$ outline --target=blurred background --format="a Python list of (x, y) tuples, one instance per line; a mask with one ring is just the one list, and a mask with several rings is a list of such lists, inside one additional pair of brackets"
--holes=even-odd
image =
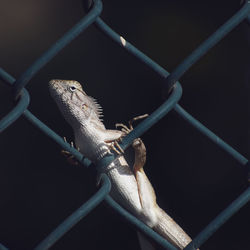
[[(95, 170), (81, 167), (70, 166), (60, 152), (61, 148), (54, 142), (22, 117), (0, 135), (0, 241), (10, 249), (32, 249), (69, 215), (91, 197), (97, 191)], [(190, 236), (194, 237), (214, 218), (247, 188), (245, 172), (241, 165), (172, 112), (142, 136), (147, 148), (147, 161), (145, 170), (155, 188), (159, 205), (179, 223)], [(26, 85), (32, 99), (28, 109), (37, 117), (61, 136), (66, 136), (69, 141), (73, 140), (72, 130), (60, 114), (48, 91), (48, 81), (54, 78), (79, 80), (88, 94), (96, 98), (104, 109), (104, 121), (107, 128), (113, 128), (116, 122), (126, 122), (134, 116), (153, 112), (162, 102), (162, 80), (157, 74), (130, 55), (98, 31), (95, 27), (91, 26), (53, 59)], [(194, 0), (120, 1), (110, 0), (105, 2), (101, 18), (118, 33), (170, 72), (203, 41), (240, 8), (240, 0), (202, 1)], [(183, 96), (180, 103), (188, 112), (245, 156), (249, 158), (249, 82), (250, 26), (243, 22), (189, 70), (180, 80), (183, 87)], [(1, 0), (0, 17), (0, 66), (16, 78), (67, 31), (85, 15), (80, 0), (69, 1), (63, 0), (22, 0)], [(92, 212), (51, 248), (60, 250), (69, 249), (140, 249), (134, 229), (103, 203)], [(250, 220), (248, 204), (235, 215), (200, 248), (205, 250), (218, 249), (250, 249), (249, 226)], [(0, 119), (13, 108), (11, 92), (9, 87), (0, 81)]]

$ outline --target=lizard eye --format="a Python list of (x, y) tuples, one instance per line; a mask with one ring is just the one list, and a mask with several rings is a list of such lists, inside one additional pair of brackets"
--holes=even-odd
[(86, 110), (88, 107), (85, 103), (83, 104), (82, 105), (82, 109)]
[(75, 90), (78, 89), (74, 86), (70, 86), (70, 88), (69, 88), (71, 92), (77, 91)]

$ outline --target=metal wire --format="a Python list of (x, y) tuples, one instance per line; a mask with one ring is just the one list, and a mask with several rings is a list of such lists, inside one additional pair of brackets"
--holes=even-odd
[(124, 218), (127, 220), (138, 229), (142, 232), (149, 236), (151, 238), (164, 248), (172, 250), (177, 250), (177, 248), (175, 247), (165, 239), (163, 238), (150, 228), (149, 227), (145, 227), (145, 224), (133, 216), (128, 212), (124, 209), (117, 203), (108, 195), (105, 199), (108, 204), (115, 210)]
[(204, 42), (199, 46), (185, 59), (177, 67), (165, 80), (165, 91), (169, 91), (175, 83), (178, 79), (179, 80), (182, 75), (194, 64), (210, 49), (215, 45), (226, 35), (240, 23), (245, 19), (248, 17), (250, 10), (250, 5), (248, 1), (235, 15), (234, 15), (213, 34)]
[(50, 234), (40, 243), (39, 244), (35, 249), (36, 250), (48, 249), (54, 244), (66, 233), (91, 211), (103, 201), (110, 191), (111, 189), (111, 183), (108, 177), (104, 174), (102, 174), (101, 179), (102, 185), (99, 191), (94, 195), (86, 202), (79, 208), (73, 213)]
[(17, 96), (21, 90), (38, 71), (43, 67), (58, 53), (67, 45), (72, 41), (88, 27), (91, 25), (100, 14), (102, 10), (102, 2), (99, 0), (94, 0), (93, 3), (93, 7), (85, 17), (66, 33), (65, 33), (63, 37), (57, 41), (57, 42), (40, 57), (18, 78), (14, 84), (14, 92), (15, 96)]
[(233, 202), (223, 211), (202, 231), (201, 231), (185, 249), (187, 250), (196, 249), (199, 247), (218, 229), (235, 213), (242, 207), (250, 200), (250, 188), (246, 190)]
[[(63, 148), (73, 154), (83, 165), (87, 167), (91, 165), (91, 161), (89, 160), (63, 140), (63, 139), (31, 113), (27, 108), (30, 102), (29, 93), (24, 87), (35, 75), (43, 67), (60, 51), (80, 34), (89, 26), (94, 23), (98, 29), (128, 52), (159, 74), (162, 78), (164, 83), (164, 90), (167, 100), (146, 119), (142, 122), (128, 135), (124, 139), (121, 145), (124, 149), (128, 147), (134, 139), (140, 136), (151, 127), (172, 110), (212, 141), (249, 170), (249, 164), (247, 159), (215, 134), (194, 118), (178, 104), (182, 94), (182, 90), (181, 85), (178, 81), (182, 75), (216, 44), (241, 22), (245, 20), (250, 24), (250, 2), (246, 1), (242, 8), (213, 34), (196, 49), (170, 74), (163, 68), (136, 48), (122, 37), (112, 30), (99, 16), (102, 10), (102, 2), (99, 0), (94, 0), (90, 9), (85, 17), (71, 29), (48, 50), (40, 57), (16, 80), (0, 67), (0, 79), (11, 86), (14, 94), (13, 99), (15, 102), (15, 106), (5, 117), (0, 120), (0, 131), (2, 132), (17, 120), (22, 114), (35, 126), (45, 134), (50, 137)], [(145, 233), (159, 244), (167, 249), (176, 249), (174, 246), (125, 210), (108, 195), (111, 185), (108, 177), (104, 175), (102, 178), (103, 181), (100, 190), (72, 214), (35, 248), (40, 250), (49, 248), (85, 216), (95, 208), (104, 199), (110, 206), (118, 212), (139, 230)], [(210, 223), (205, 229), (201, 231), (185, 249), (195, 249), (199, 247), (219, 228), (235, 213), (250, 200), (250, 188), (248, 188)], [(106, 167), (115, 158), (112, 156), (108, 156), (97, 162), (97, 167)], [(0, 244), (0, 249), (6, 250), (6, 247)], [(89, 1), (85, 1), (85, 7), (89, 5)]]

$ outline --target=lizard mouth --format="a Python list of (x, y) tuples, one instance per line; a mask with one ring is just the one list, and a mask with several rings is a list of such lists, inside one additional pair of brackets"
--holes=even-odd
[(49, 83), (49, 89), (53, 90), (54, 89), (59, 89), (60, 84), (60, 80), (54, 79), (52, 80), (50, 80)]
[(52, 96), (57, 96), (58, 94), (62, 94), (64, 91), (63, 85), (61, 84), (62, 82), (61, 80), (53, 79), (54, 80), (50, 80), (49, 83), (49, 89)]
[(62, 81), (58, 79), (53, 79), (49, 81), (49, 86), (52, 86), (57, 85)]
[(60, 103), (64, 103), (63, 100), (67, 99), (67, 96), (65, 95), (65, 91), (62, 85), (61, 86), (61, 81), (59, 80), (50, 80), (49, 83), (49, 90), (50, 94), (56, 102), (57, 104)]

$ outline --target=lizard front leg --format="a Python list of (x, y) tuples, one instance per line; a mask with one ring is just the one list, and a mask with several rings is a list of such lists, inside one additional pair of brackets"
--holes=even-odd
[(144, 118), (148, 116), (148, 114), (143, 114), (145, 115), (142, 115), (135, 117), (128, 122), (129, 123), (129, 127), (121, 123), (115, 124), (116, 128), (118, 127), (122, 127), (121, 131), (119, 130), (106, 130), (105, 133), (106, 138), (105, 141), (109, 146), (110, 149), (114, 151), (119, 155), (124, 153), (124, 150), (120, 147), (119, 143), (122, 139), (122, 138), (133, 130), (133, 128), (132, 123), (136, 121)]
[[(119, 131), (123, 134), (119, 138), (113, 141), (113, 145), (111, 145), (115, 148), (111, 148), (118, 153), (118, 154), (123, 153), (124, 153), (124, 150), (120, 147), (119, 143), (125, 135), (129, 134), (133, 129), (133, 125), (132, 124), (133, 122), (147, 117), (148, 115), (149, 114), (145, 114), (133, 118), (128, 122), (129, 126), (129, 127), (122, 123), (119, 123), (115, 124), (116, 128), (121, 127), (121, 131)], [(119, 151), (117, 152), (117, 148)], [(117, 131), (116, 129), (115, 131)]]
[(125, 134), (124, 132), (117, 130), (106, 130), (106, 134), (105, 143), (108, 144), (110, 150), (112, 150), (118, 154), (119, 155), (124, 153), (124, 150), (120, 147), (119, 142)]

